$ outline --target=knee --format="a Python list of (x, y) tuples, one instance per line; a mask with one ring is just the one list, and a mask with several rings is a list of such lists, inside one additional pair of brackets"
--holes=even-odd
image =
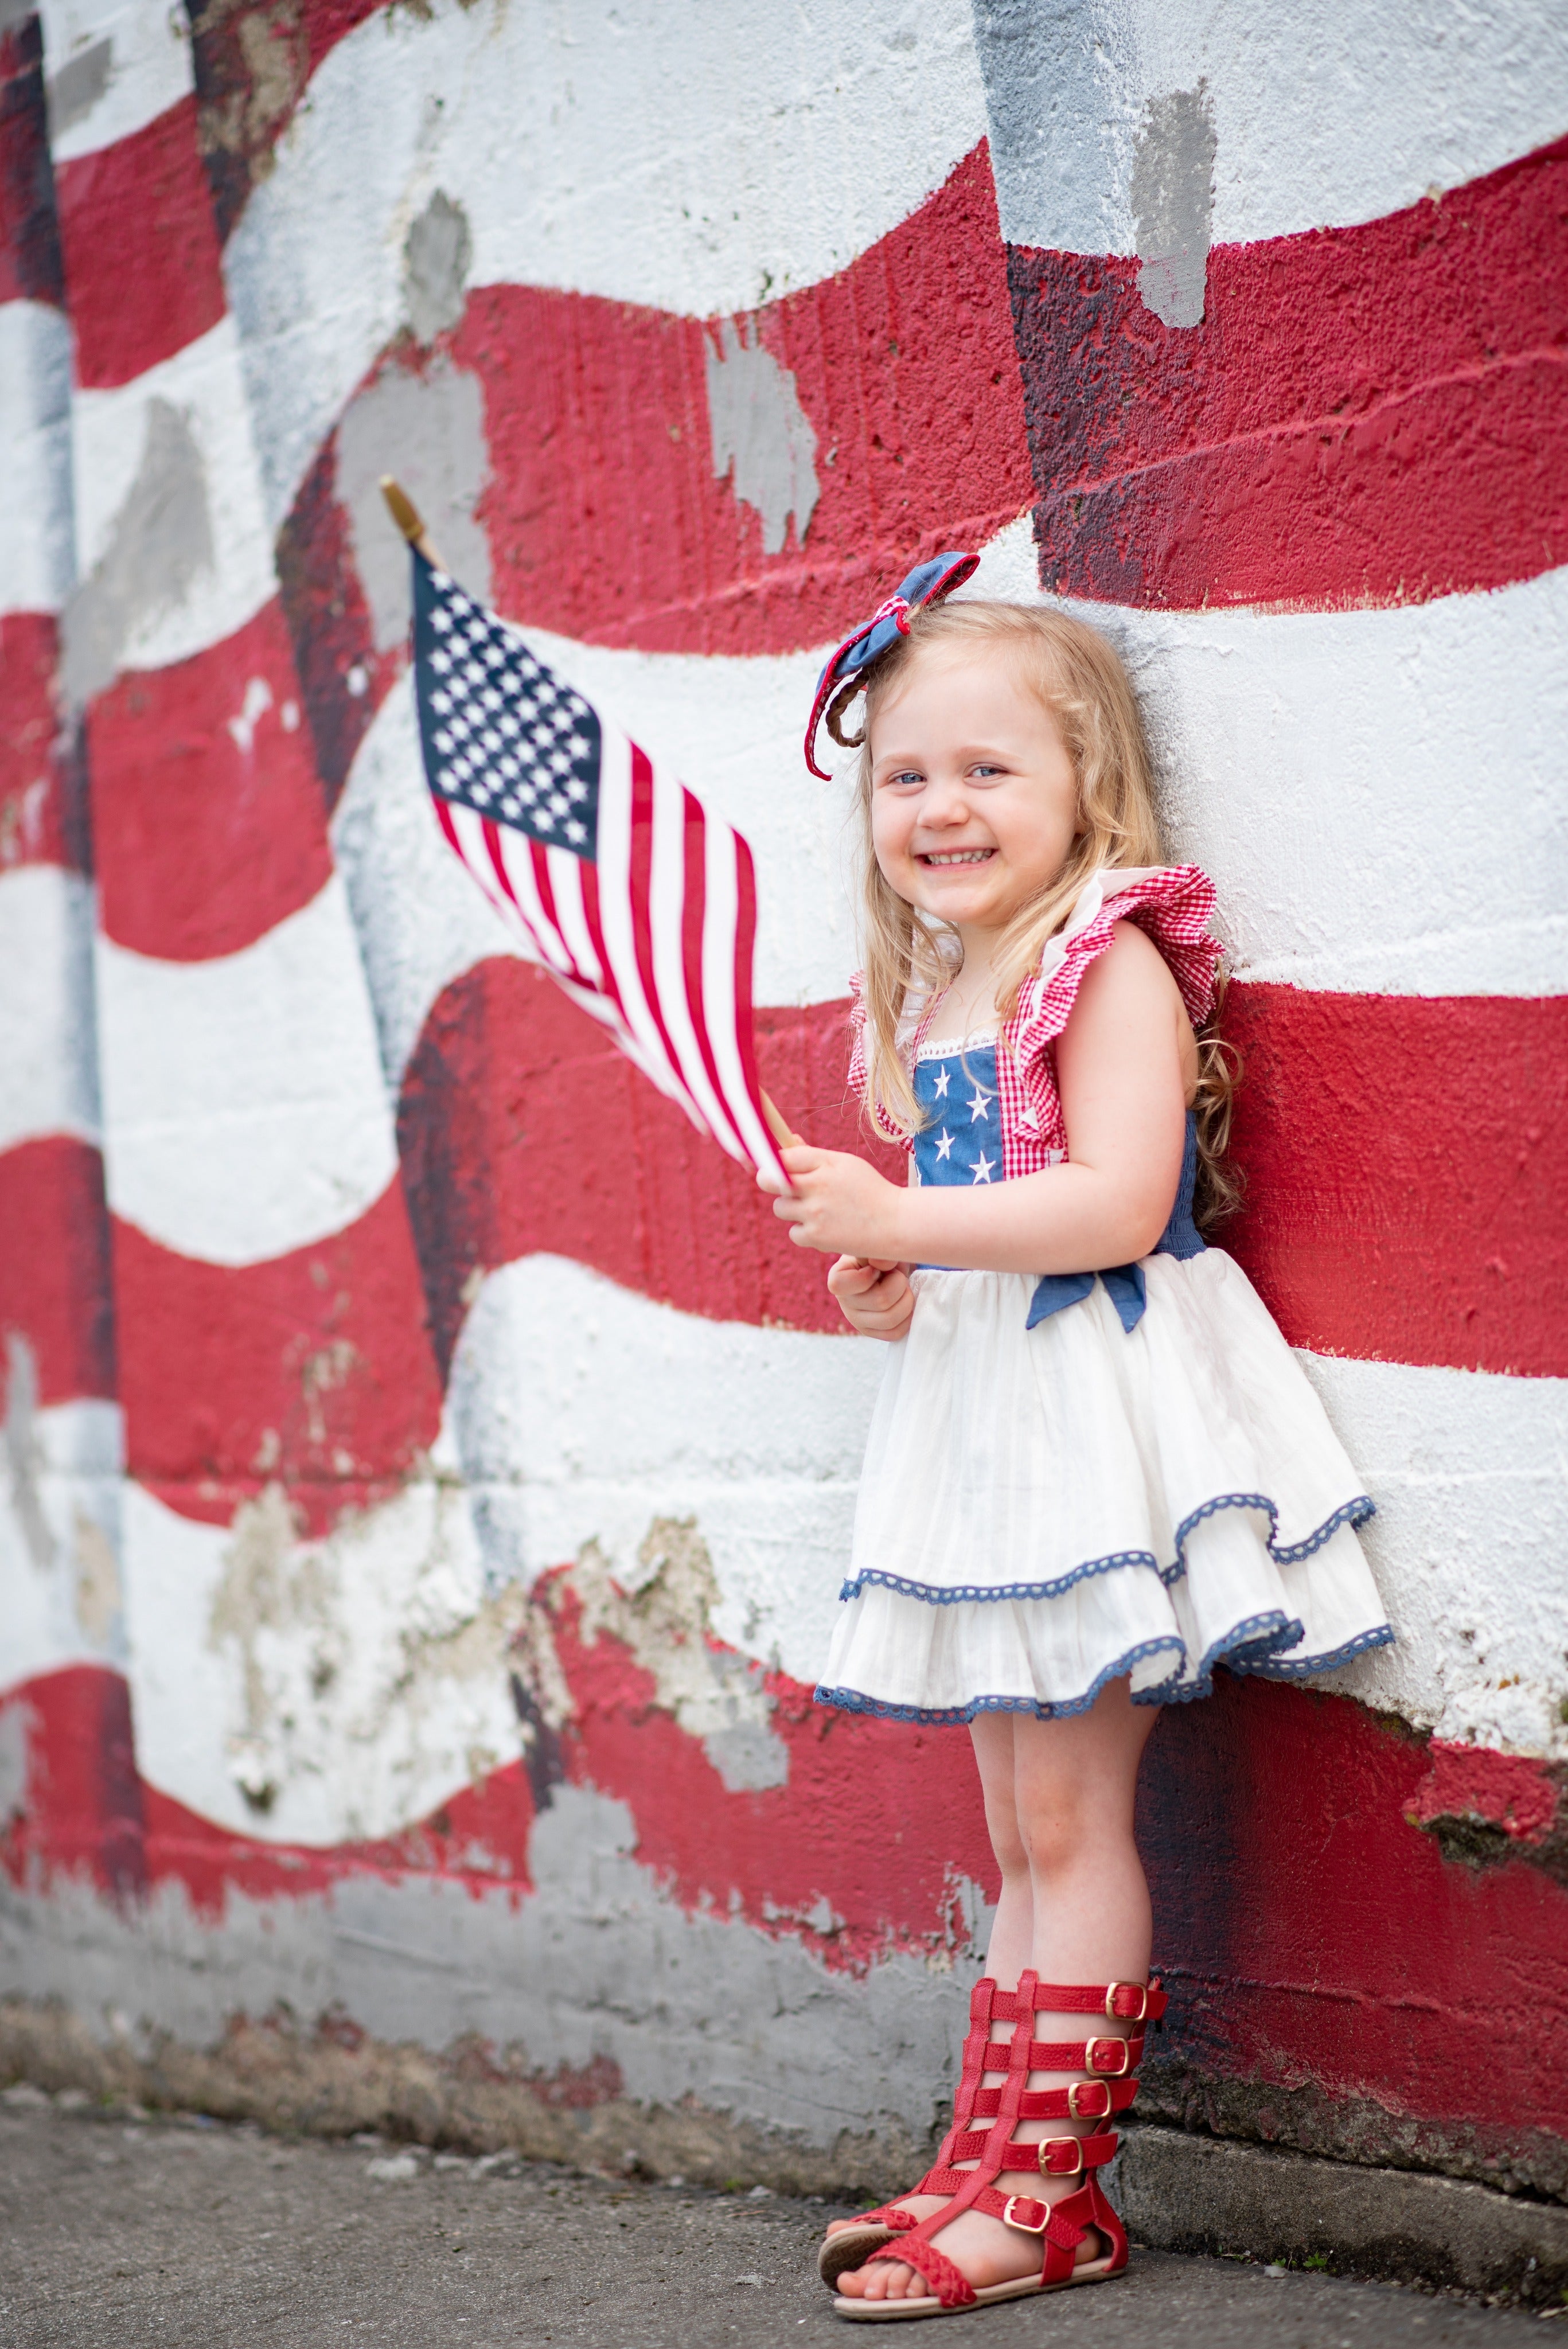
[(1018, 1821), (1020, 1842), (1031, 1873), (1036, 1880), (1046, 1880), (1075, 1869), (1094, 1849), (1096, 1833), (1090, 1809), (1072, 1785), (1062, 1785), (1021, 1809)]

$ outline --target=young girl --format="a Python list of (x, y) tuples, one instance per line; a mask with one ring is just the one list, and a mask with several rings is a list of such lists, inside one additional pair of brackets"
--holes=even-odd
[[(909, 1188), (894, 1186), (858, 1156), (796, 1145), (784, 1154), (794, 1194), (775, 1203), (795, 1242), (836, 1256), (827, 1282), (853, 1328), (888, 1345), (859, 1495), (851, 1568), (818, 1702), (898, 1720), (969, 1724), (1002, 1886), (984, 1980), (974, 1990), (953, 2124), (934, 2169), (898, 2202), (829, 2230), (820, 2265), (847, 2318), (917, 2317), (1112, 2276), (1127, 2264), (1126, 2234), (1097, 2183), (1163, 1993), (1149, 1979), (1151, 1907), (1132, 1831), (1138, 1761), (1160, 1702), (1207, 1694), (1215, 1665), (1291, 1679), (1324, 1672), (1391, 1636), (1353, 1527), (1373, 1511), (1311, 1388), (1241, 1270), (1198, 1233), (1231, 1195), (1220, 1160), (1230, 1113), (1223, 1047), (1199, 1037), (1216, 1005), (1211, 885), (1196, 867), (1163, 864), (1147, 746), (1128, 679), (1107, 642), (1060, 611), (940, 599), (974, 564), (952, 555), (921, 567), (825, 671), (806, 750), (825, 709), (836, 740), (861, 750), (866, 943), (851, 1075), (877, 1127), (910, 1151)], [(863, 733), (839, 731), (847, 703), (865, 690)]]

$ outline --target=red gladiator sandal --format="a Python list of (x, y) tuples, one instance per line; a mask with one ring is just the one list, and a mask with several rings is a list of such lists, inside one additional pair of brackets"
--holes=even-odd
[[(1125, 2231), (1093, 2174), (1114, 2157), (1119, 2141), (1113, 2132), (1013, 2142), (1010, 2131), (1019, 2120), (1106, 2119), (1134, 2103), (1145, 2035), (1094, 2034), (1083, 2042), (1044, 2043), (1031, 2036), (1036, 2013), (1096, 2013), (1137, 2024), (1161, 2018), (1168, 2001), (1158, 1982), (1087, 1986), (1042, 1983), (1026, 1971), (1015, 1993), (1002, 1992), (989, 1978), (975, 1986), (951, 2129), (932, 2168), (910, 2192), (952, 2198), (923, 2221), (895, 2202), (870, 2212), (824, 2240), (818, 2268), (830, 2285), (845, 2271), (876, 2261), (903, 2262), (931, 2285), (928, 2295), (871, 2301), (835, 2294), (836, 2313), (856, 2321), (887, 2321), (955, 2313), (971, 2307), (1104, 2280), (1125, 2270), (1128, 2257)], [(974, 2287), (934, 2241), (962, 2210), (975, 2209), (1041, 2240), (1041, 2272), (992, 2286)], [(1053, 2205), (1026, 2193), (1000, 2191), (995, 2181), (1005, 2176), (1084, 2176), (1080, 2189)], [(1082, 2071), (1086, 2076), (1064, 2087), (1032, 2092), (1024, 2085), (1032, 2071)], [(1093, 2229), (1111, 2246), (1097, 2258), (1079, 2263), (1075, 2252)], [(991, 2039), (992, 2025), (1014, 2023), (1011, 2040)], [(1004, 2074), (1004, 2085), (986, 2088), (983, 2078)]]

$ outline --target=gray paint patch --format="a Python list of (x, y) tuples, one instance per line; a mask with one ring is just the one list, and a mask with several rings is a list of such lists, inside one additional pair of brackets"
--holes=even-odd
[(1201, 80), (1195, 90), (1171, 93), (1147, 100), (1137, 138), (1131, 191), (1139, 260), (1138, 291), (1144, 303), (1167, 326), (1191, 327), (1202, 323), (1212, 211), (1216, 139), (1208, 86)]
[(732, 472), (734, 495), (762, 515), (764, 554), (782, 552), (792, 515), (798, 544), (804, 543), (820, 491), (814, 460), (818, 437), (800, 405), (793, 376), (758, 342), (755, 320), (748, 320), (744, 341), (728, 318), (720, 325), (718, 345), (705, 341), (706, 381), (715, 479)]
[(410, 622), (410, 580), (407, 549), (387, 514), (379, 486), (382, 474), (395, 474), (417, 504), (445, 564), (471, 593), (487, 601), (491, 586), (490, 550), (474, 512), (489, 471), (483, 391), (478, 378), (455, 368), (442, 357), (419, 376), (390, 368), (349, 404), (337, 430), (337, 492), (349, 516), (356, 564), (370, 610), (377, 649), (387, 650), (404, 640)]
[(36, 1356), (28, 1340), (15, 1331), (8, 1337), (8, 1373), (5, 1417), (0, 1434), (9, 1481), (12, 1507), (35, 1568), (47, 1573), (55, 1563), (57, 1545), (44, 1511), (40, 1488), (45, 1460), (35, 1423), (39, 1392)]
[(69, 701), (78, 707), (114, 678), (123, 648), (138, 626), (182, 605), (200, 575), (213, 568), (213, 549), (203, 460), (186, 413), (157, 396), (148, 402), (143, 451), (137, 474), (115, 521), (102, 556), (65, 607), (61, 678)]
[(112, 40), (106, 36), (70, 57), (47, 82), (46, 94), (49, 134), (52, 142), (91, 112), (108, 89), (113, 70)]
[(1122, 150), (1126, 134), (1128, 29), (1109, 0), (974, 0), (975, 40), (986, 96), (990, 146), (1002, 236), (1012, 243), (1091, 253), (1126, 251), (1126, 217), (1114, 191), (1123, 183)]
[(472, 258), (472, 235), (464, 209), (438, 190), (409, 231), (404, 248), (404, 284), (406, 312), (416, 339), (429, 345), (440, 332), (456, 326), (462, 314), (466, 279)]
[(126, 1916), (83, 1882), (56, 1883), (46, 1895), (0, 1879), (0, 1993), (64, 2000), (86, 2019), (122, 2014), (125, 2031), (150, 2048), (167, 2032), (187, 2046), (218, 2044), (236, 2014), (265, 2015), (281, 2002), (309, 2019), (338, 2006), (377, 2038), (432, 2050), (472, 2036), (512, 2051), (524, 2071), (587, 2070), (600, 2056), (618, 2067), (628, 2099), (675, 2109), (687, 2101), (804, 2148), (829, 2149), (847, 2131), (924, 2146), (949, 2099), (987, 1914), (960, 1882), (947, 1943), (926, 1953), (891, 1951), (861, 1971), (828, 1968), (794, 1936), (682, 1909), (636, 1855), (637, 1827), (626, 1806), (588, 1788), (563, 1785), (532, 1826), (528, 1866), (535, 1890), (521, 1901), (504, 1880), (487, 1895), (447, 1878), (342, 1877), (327, 1893), (258, 1901), (231, 1888), (219, 1921), (196, 1914), (179, 1888), (165, 1883)]

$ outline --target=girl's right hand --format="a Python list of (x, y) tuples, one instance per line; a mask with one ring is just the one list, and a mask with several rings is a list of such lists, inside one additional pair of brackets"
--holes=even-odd
[(902, 1339), (908, 1330), (915, 1302), (909, 1265), (846, 1255), (838, 1257), (827, 1274), (827, 1285), (849, 1323), (859, 1333), (891, 1342)]

